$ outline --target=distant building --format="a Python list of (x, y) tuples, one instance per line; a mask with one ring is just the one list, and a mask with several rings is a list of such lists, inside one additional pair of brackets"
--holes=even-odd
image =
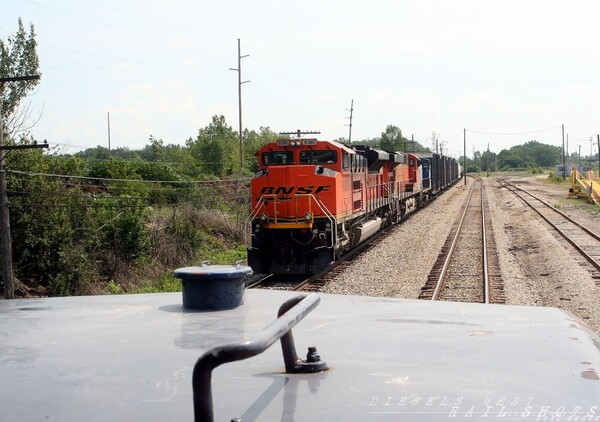
[(566, 161), (566, 171), (564, 171), (562, 163), (555, 166), (555, 173), (557, 176), (561, 176), (570, 177), (572, 169), (574, 166), (580, 174), (584, 174), (593, 169), (590, 165), (585, 165), (578, 163), (570, 161)]

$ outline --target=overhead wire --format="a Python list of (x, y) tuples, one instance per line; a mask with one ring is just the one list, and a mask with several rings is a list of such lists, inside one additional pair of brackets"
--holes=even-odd
[(69, 16), (113, 29), (146, 38), (181, 47), (189, 47), (200, 50), (217, 54), (223, 54), (230, 55), (230, 52), (215, 50), (187, 44), (171, 40), (169, 40), (142, 33), (103, 22), (70, 12), (32, 0), (26, 0), (29, 2), (38, 6), (46, 8), (55, 12)]
[(528, 135), (529, 134), (541, 133), (559, 129), (562, 127), (560, 126), (556, 126), (550, 128), (539, 130), (524, 132), (491, 132), (479, 131), (470, 129), (466, 129), (466, 131), (471, 133), (491, 135), (502, 136)]
[(250, 181), (252, 177), (236, 178), (229, 179), (207, 180), (174, 181), (170, 180), (142, 180), (130, 179), (108, 178), (81, 176), (65, 175), (37, 172), (29, 172), (17, 170), (6, 170), (6, 172), (16, 174), (32, 176), (39, 176), (63, 178), (86, 180), (92, 180), (112, 182), (132, 182), (139, 183), (160, 184), (164, 183), (175, 184), (207, 184), (230, 183), (240, 181)]
[(157, 19), (152, 17), (146, 16), (107, 4), (94, 0), (88, 0), (91, 2), (104, 7), (108, 8), (143, 19), (153, 22), (158, 23), (176, 28), (194, 32), (201, 34), (225, 39), (234, 40), (235, 38), (231, 37), (199, 30), (196, 28), (186, 27)]
[(60, 50), (66, 52), (82, 55), (98, 58), (106, 60), (110, 60), (125, 63), (147, 66), (171, 69), (183, 70), (198, 71), (211, 71), (226, 72), (226, 70), (221, 68), (217, 69), (211, 69), (196, 67), (191, 67), (177, 66), (165, 64), (152, 63), (146, 62), (136, 61), (128, 59), (110, 57), (102, 55), (58, 47), (43, 43), (38, 43), (38, 45), (52, 49)]
[(50, 56), (43, 54), (39, 54), (39, 56), (55, 60), (97, 68), (110, 71), (141, 75), (146, 76), (157, 78), (201, 83), (220, 84), (230, 83), (230, 81), (218, 81), (202, 80), (169, 76), (161, 75), (150, 74), (141, 72), (117, 68), (113, 68), (95, 64), (85, 63), (73, 60), (61, 58)]

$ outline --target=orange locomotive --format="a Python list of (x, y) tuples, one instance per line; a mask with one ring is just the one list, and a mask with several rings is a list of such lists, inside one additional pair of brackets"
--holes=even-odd
[(260, 172), (252, 179), (252, 211), (250, 217), (250, 235), (248, 250), (248, 262), (255, 272), (262, 273), (312, 274), (320, 272), (339, 257), (383, 228), (400, 220), (407, 210), (421, 205), (422, 194), (418, 159), (414, 154), (390, 153), (366, 147), (352, 149), (337, 142), (298, 138), (281, 139), (266, 145), (257, 152)]

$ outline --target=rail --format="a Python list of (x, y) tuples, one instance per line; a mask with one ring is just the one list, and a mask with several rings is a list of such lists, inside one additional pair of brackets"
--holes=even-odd
[(525, 198), (517, 190), (527, 194), (540, 203), (544, 205), (545, 208), (553, 211), (561, 216), (567, 221), (580, 229), (588, 235), (597, 241), (600, 241), (600, 235), (596, 234), (568, 216), (560, 210), (558, 210), (546, 202), (529, 192), (520, 188), (509, 182), (503, 180), (502, 184), (514, 194), (518, 197), (528, 206), (532, 209), (558, 233), (569, 243), (573, 246), (578, 253), (582, 256), (596, 269), (600, 271), (600, 262), (590, 255), (584, 249), (553, 222)]
[[(442, 286), (453, 280), (452, 277), (448, 277), (450, 267), (452, 262), (457, 259), (457, 246), (460, 238), (466, 234), (464, 224), (467, 220), (467, 214), (477, 207), (471, 205), (475, 188), (479, 182), (481, 189), (480, 210), (479, 214), (481, 219), (480, 227), (481, 235), (481, 278), (472, 278), (470, 283), (468, 280), (470, 277), (460, 278), (461, 285), (457, 288), (462, 291), (468, 291), (474, 287), (476, 282), (482, 294), (477, 300), (487, 304), (490, 303), (491, 287), (489, 272), (488, 245), (488, 238), (486, 222), (485, 203), (485, 191), (483, 186), (483, 182), (479, 180), (472, 185), (467, 198), (455, 232), (448, 240), (450, 242), (448, 248), (444, 247), (441, 251), (447, 250), (447, 252), (441, 254), (439, 259), (444, 258), (434, 265), (433, 273), (437, 273), (436, 267), (441, 264), (441, 269), (437, 276), (430, 281), (428, 283), (422, 291), (423, 297), (432, 300), (439, 300), (448, 294), (446, 291), (442, 292)], [(431, 298), (427, 292), (431, 292), (432, 288)], [(467, 286), (471, 283), (471, 287)]]

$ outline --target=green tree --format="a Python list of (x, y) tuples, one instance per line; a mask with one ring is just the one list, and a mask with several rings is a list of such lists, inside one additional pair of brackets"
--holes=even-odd
[(398, 151), (403, 151), (406, 140), (402, 135), (401, 130), (396, 126), (392, 125), (388, 125), (385, 131), (381, 134), (380, 141), (380, 148), (385, 151), (391, 152)]
[(202, 163), (208, 174), (212, 174), (220, 177), (226, 174), (231, 174), (236, 170), (240, 171), (239, 162), (239, 146), (237, 133), (226, 123), (225, 116), (213, 116), (212, 121), (206, 128), (200, 129), (196, 139), (188, 139), (186, 145), (195, 159)]
[[(39, 70), (39, 61), (37, 53), (34, 26), (30, 24), (29, 34), (25, 29), (21, 19), (19, 17), (17, 33), (13, 36), (9, 36), (6, 41), (0, 40), (0, 78), (37, 75)], [(39, 82), (37, 79), (28, 81), (19, 81), (7, 83), (0, 83), (0, 105), (4, 129), (10, 138), (14, 137), (15, 133), (27, 130), (23, 126), (27, 116), (27, 109), (19, 110), (18, 105)]]
[(268, 127), (260, 127), (259, 132), (244, 130), (244, 170), (250, 173), (255, 173), (258, 169), (258, 163), (257, 158), (255, 155), (257, 151), (267, 143), (275, 141), (277, 138), (277, 134)]

